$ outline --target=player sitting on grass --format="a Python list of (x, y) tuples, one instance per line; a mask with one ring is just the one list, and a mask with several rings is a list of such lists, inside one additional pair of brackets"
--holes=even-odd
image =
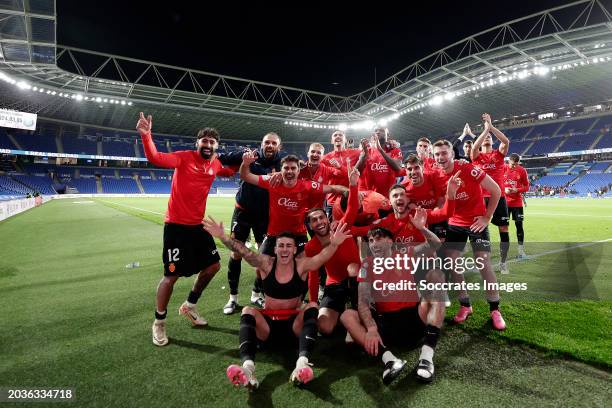
[[(358, 299), (358, 311), (348, 310), (341, 315), (341, 321), (356, 343), (364, 347), (368, 354), (381, 357), (385, 366), (382, 377), (383, 383), (388, 385), (399, 376), (407, 362), (396, 357), (388, 348), (394, 345), (413, 344), (424, 337), (424, 344), (415, 371), (418, 379), (427, 382), (432, 381), (434, 373), (433, 356), (443, 322), (445, 311), (444, 294), (438, 292), (429, 294), (420, 299), (416, 290), (405, 290), (391, 289), (382, 285), (408, 281), (414, 283), (414, 271), (393, 266), (380, 271), (375, 269), (376, 261), (395, 257), (398, 252), (393, 250), (394, 237), (390, 230), (378, 227), (368, 231), (368, 246), (373, 255), (364, 260), (359, 274)], [(426, 211), (418, 208), (414, 217), (410, 216), (411, 223), (427, 238), (425, 243), (407, 249), (408, 256), (418, 256), (424, 253), (434, 252), (441, 244), (439, 238), (426, 228)], [(426, 275), (427, 282), (440, 283), (445, 279), (440, 271), (431, 269)]]
[(252, 390), (258, 388), (258, 382), (255, 376), (255, 365), (254, 361), (258, 342), (264, 343), (279, 340), (285, 344), (291, 339), (299, 338), (299, 355), (295, 368), (291, 374), (290, 381), (300, 385), (310, 381), (314, 376), (309, 359), (317, 338), (317, 326), (318, 306), (313, 301), (302, 308), (303, 295), (306, 291), (308, 270), (316, 270), (329, 260), (343, 242), (352, 236), (345, 233), (346, 224), (339, 225), (331, 234), (329, 244), (315, 257), (295, 257), (297, 250), (296, 241), (292, 234), (284, 233), (277, 235), (274, 250), (275, 256), (259, 254), (249, 249), (241, 242), (226, 235), (222, 223), (217, 223), (211, 218), (203, 221), (204, 227), (212, 236), (219, 239), (231, 250), (237, 253), (252, 266), (259, 269), (262, 278), (265, 301), (263, 310), (250, 307), (243, 308), (241, 317), (239, 334), (240, 354), (242, 365), (229, 365), (226, 373), (231, 382), (237, 386), (243, 386)]

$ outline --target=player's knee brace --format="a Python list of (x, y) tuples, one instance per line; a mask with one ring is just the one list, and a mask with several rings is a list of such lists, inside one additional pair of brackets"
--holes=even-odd
[(256, 328), (256, 321), (255, 317), (249, 314), (242, 314), (240, 321), (239, 337), (240, 345), (240, 356), (242, 361), (249, 360), (254, 360), (257, 345)]

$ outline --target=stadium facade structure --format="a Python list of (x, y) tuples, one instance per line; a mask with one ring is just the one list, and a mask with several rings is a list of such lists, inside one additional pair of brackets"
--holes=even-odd
[[(253, 142), (269, 131), (278, 131), (287, 146), (292, 144), (297, 153), (306, 141), (327, 141), (333, 129), (348, 128), (350, 137), (358, 138), (366, 135), (375, 124), (387, 124), (403, 146), (413, 146), (416, 138), (425, 135), (433, 138), (454, 134), (466, 121), (478, 123), (481, 112), (488, 111), (502, 124), (530, 120), (542, 113), (559, 113), (559, 119), (550, 123), (551, 129), (538, 134), (539, 126), (520, 124), (506, 131), (513, 134), (514, 150), (530, 155), (563, 153), (558, 148), (575, 144), (583, 151), (597, 145), (607, 145), (608, 137), (599, 131), (608, 119), (604, 112), (588, 114), (576, 135), (563, 133), (573, 125), (564, 125), (568, 107), (612, 104), (612, 13), (599, 0), (584, 0), (553, 8), (502, 24), (461, 40), (423, 58), (370, 88), (353, 95), (335, 95), (244, 79), (75, 48), (56, 43), (56, 3), (51, 0), (16, 0), (0, 3), (0, 108), (37, 113), (41, 124), (59, 123), (61, 133), (55, 135), (57, 152), (63, 154), (60, 140), (72, 135), (82, 140), (94, 132), (102, 137), (110, 132), (117, 136), (124, 131), (131, 134), (138, 112), (144, 111), (155, 117), (155, 134), (168, 140), (160, 149), (174, 149), (203, 125), (219, 127), (224, 138)], [(541, 152), (539, 140), (563, 136)], [(98, 156), (106, 148), (102, 138), (91, 156)], [(134, 161), (144, 160), (135, 147)], [(116, 145), (109, 150), (123, 150)]]

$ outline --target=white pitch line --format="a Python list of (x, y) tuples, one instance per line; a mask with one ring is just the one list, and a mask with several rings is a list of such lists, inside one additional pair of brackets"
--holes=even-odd
[(539, 254), (529, 255), (527, 259), (512, 259), (507, 261), (508, 263), (512, 263), (528, 261), (532, 259), (535, 259), (540, 257), (562, 252), (578, 248), (592, 246), (601, 243), (612, 241), (612, 238), (602, 240), (583, 243), (564, 248), (561, 248), (540, 253)]
[[(146, 212), (158, 215), (165, 216), (165, 213), (161, 213), (141, 208), (127, 205), (114, 202), (111, 202), (103, 200), (98, 199), (99, 201), (107, 203), (113, 205), (123, 206), (124, 207), (137, 210)], [(226, 227), (225, 230), (230, 232), (230, 228)]]
[(166, 215), (163, 213), (161, 213), (137, 207), (127, 205), (114, 202), (107, 201), (103, 200), (98, 200), (112, 205), (124, 206), (122, 207), (124, 207), (133, 209), (150, 213), (158, 215)]
[(560, 216), (573, 217), (586, 217), (607, 218), (612, 218), (612, 215), (600, 215), (584, 214), (580, 214), (558, 213), (536, 212), (534, 212), (528, 211), (530, 212), (526, 212), (526, 214), (531, 215), (538, 215), (554, 217)]

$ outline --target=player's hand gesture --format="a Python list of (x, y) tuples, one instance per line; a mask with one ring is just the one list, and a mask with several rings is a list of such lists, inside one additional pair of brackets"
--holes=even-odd
[(350, 186), (357, 186), (359, 180), (360, 174), (359, 170), (355, 167), (350, 167), (350, 162), (346, 164), (348, 168), (349, 182)]
[(243, 162), (245, 165), (249, 165), (255, 161), (257, 160), (258, 156), (256, 152), (249, 150), (248, 150), (244, 152), (242, 158)]
[(448, 182), (447, 189), (447, 198), (454, 199), (456, 198), (456, 194), (458, 190), (461, 186), (462, 185), (462, 181), (459, 177), (461, 171), (459, 171), (451, 177), (450, 178)]
[(335, 168), (341, 168), (341, 165), (339, 161), (335, 158), (334, 158), (329, 161), (330, 166), (334, 167)]
[(149, 115), (145, 118), (144, 114), (145, 113), (141, 112), (140, 113), (139, 119), (137, 123), (136, 128), (139, 132), (142, 135), (146, 135), (151, 133), (152, 129), (152, 117), (153, 116)]
[(373, 134), (371, 138), (371, 140), (370, 145), (374, 146), (379, 151), (383, 149), (382, 144), (381, 146), (380, 140), (376, 134)]
[(210, 215), (208, 219), (203, 219), (202, 222), (204, 228), (209, 234), (215, 238), (220, 238), (225, 235), (225, 231), (222, 222), (217, 223)]
[(346, 223), (339, 223), (336, 228), (331, 231), (330, 240), (330, 244), (338, 246), (344, 242), (347, 239), (353, 237), (347, 231), (348, 227)]
[(370, 146), (370, 144), (367, 138), (362, 138), (360, 142), (360, 146), (362, 151), (367, 154), (368, 150), (368, 149)]
[(415, 216), (409, 215), (410, 220), (416, 229), (421, 230), (426, 227), (427, 215), (427, 210), (424, 209), (419, 206), (415, 210)]
[(378, 352), (379, 344), (384, 346), (382, 339), (379, 334), (377, 328), (373, 328), (375, 329), (370, 329), (366, 332), (365, 341), (364, 347), (368, 354), (372, 356), (377, 356)]
[(270, 174), (269, 183), (272, 188), (277, 187), (281, 185), (283, 180), (282, 175), (282, 173), (278, 172), (277, 172)]
[(487, 227), (489, 223), (490, 219), (484, 216), (476, 216), (473, 223), (470, 227), (470, 231), (477, 233), (484, 231)]

